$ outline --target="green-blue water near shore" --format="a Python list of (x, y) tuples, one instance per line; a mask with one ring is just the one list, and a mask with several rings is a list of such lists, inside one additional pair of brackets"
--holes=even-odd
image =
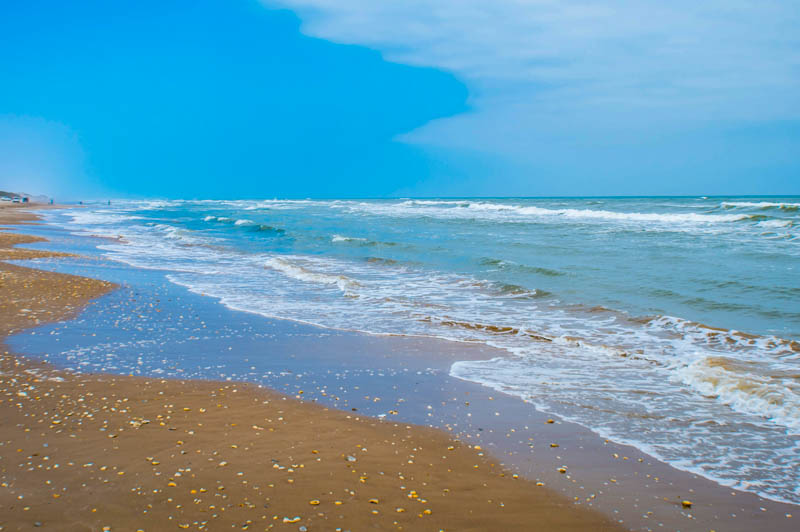
[(173, 282), (220, 299), (226, 306), (265, 315), (372, 333), (432, 336), (496, 346), (506, 354), (491, 360), (456, 362), (450, 373), (514, 395), (617, 440), (631, 443), (681, 468), (693, 470), (722, 482), (782, 500), (800, 502), (800, 309), (800, 198), (622, 198), (162, 201), (123, 201), (50, 215), (52, 220), (80, 233), (109, 237), (100, 247), (111, 258), (136, 266), (166, 270)]

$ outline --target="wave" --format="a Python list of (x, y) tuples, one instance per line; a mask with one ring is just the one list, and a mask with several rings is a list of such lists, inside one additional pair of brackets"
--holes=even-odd
[(356, 291), (361, 285), (355, 280), (343, 275), (312, 271), (296, 263), (284, 258), (275, 257), (269, 259), (265, 262), (265, 266), (280, 272), (285, 275), (294, 279), (306, 282), (324, 285), (336, 285), (344, 294), (349, 296), (358, 297)]
[(780, 219), (761, 220), (757, 225), (760, 227), (777, 228), (790, 228), (794, 226), (794, 222), (792, 220)]
[(455, 206), (468, 207), (471, 203), (468, 201), (438, 200), (407, 200), (403, 202), (402, 201), (401, 205), (413, 206)]
[(162, 234), (163, 238), (171, 240), (177, 241), (179, 246), (196, 245), (205, 243), (205, 240), (201, 238), (192, 231), (188, 229), (178, 227), (166, 224), (150, 222), (145, 224), (145, 226)]
[(221, 223), (226, 223), (230, 224), (241, 225), (247, 221), (241, 220), (236, 220), (236, 219), (224, 216), (218, 216), (210, 215), (204, 217), (204, 221), (213, 221)]
[(677, 370), (677, 377), (685, 384), (707, 397), (712, 397), (739, 412), (760, 416), (795, 430), (800, 430), (800, 389), (793, 390), (782, 380), (759, 371), (758, 365), (724, 357), (703, 357), (682, 368)]
[(751, 208), (764, 210), (773, 209), (777, 209), (787, 211), (796, 211), (800, 210), (800, 203), (769, 202), (722, 202), (720, 206), (727, 209), (738, 208)]
[[(597, 400), (577, 411), (561, 410), (559, 414), (563, 420), (589, 427), (602, 438), (612, 439), (619, 444), (632, 446), (679, 469), (710, 479), (724, 486), (755, 493), (767, 499), (792, 504), (798, 504), (800, 492), (796, 490), (796, 440), (779, 432), (770, 442), (780, 439), (775, 459), (764, 459), (759, 469), (769, 471), (764, 475), (748, 475), (748, 469), (756, 472), (756, 468), (742, 468), (741, 463), (759, 462), (759, 450), (747, 446), (760, 444), (759, 438), (744, 438), (734, 429), (748, 424), (730, 422), (710, 416), (707, 409), (691, 410), (676, 397), (665, 414), (646, 410), (639, 413), (599, 406)], [(525, 378), (519, 378), (520, 373), (526, 376), (528, 367), (519, 361), (502, 356), (487, 360), (460, 361), (453, 364), (449, 373), (452, 377), (480, 384), (498, 392), (517, 396), (542, 411), (554, 411), (556, 405), (569, 403), (549, 400), (548, 396), (534, 396), (528, 391)], [(656, 420), (656, 427), (626, 434), (618, 430), (620, 414), (629, 414), (628, 422), (638, 426), (637, 420)], [(650, 401), (661, 397), (657, 391), (642, 390), (641, 398)], [(683, 418), (687, 422), (674, 431), (673, 421)], [(683, 454), (683, 449), (696, 443), (688, 456)], [(554, 392), (564, 386), (557, 381), (551, 388)], [(590, 379), (584, 383), (586, 387), (597, 390)], [(613, 416), (614, 422), (602, 423), (609, 415)], [(711, 437), (717, 432), (733, 437)], [(549, 379), (545, 377), (540, 384), (547, 386)], [(674, 444), (668, 437), (677, 437)], [(726, 460), (714, 459), (722, 455)]]
[(366, 247), (377, 246), (390, 247), (397, 246), (397, 243), (393, 242), (374, 241), (366, 238), (358, 237), (352, 237), (335, 234), (329, 240), (335, 244), (348, 244)]
[(379, 257), (374, 257), (371, 256), (364, 259), (367, 263), (381, 264), (389, 266), (394, 266), (400, 264), (397, 260)]
[(484, 266), (492, 266), (502, 270), (508, 269), (533, 273), (550, 277), (557, 277), (566, 275), (566, 273), (548, 268), (526, 265), (502, 259), (488, 258), (482, 258), (479, 263)]
[(309, 207), (330, 207), (342, 203), (342, 200), (332, 200), (328, 201), (322, 200), (300, 200), (278, 199), (270, 200), (252, 200), (240, 203), (234, 206), (250, 211), (255, 210), (292, 210), (301, 209)]
[(504, 211), (526, 215), (555, 216), (573, 219), (594, 219), (629, 222), (689, 223), (712, 223), (741, 221), (748, 216), (735, 214), (729, 215), (717, 215), (694, 213), (656, 213), (622, 212), (603, 210), (579, 209), (550, 209), (535, 207), (496, 204), (479, 203), (470, 205), (469, 209), (480, 211)]
[(285, 229), (278, 228), (263, 224), (256, 224), (249, 228), (249, 230), (256, 232), (272, 233), (278, 235), (282, 235), (286, 233)]
[[(638, 323), (677, 333), (676, 343), (692, 349), (681, 349), (676, 359), (666, 358), (648, 349), (635, 348), (636, 342), (630, 346), (600, 344), (586, 338), (550, 334), (546, 332), (532, 332), (521, 326), (496, 324), (441, 316), (425, 316), (419, 321), (461, 330), (487, 334), (493, 337), (510, 336), (529, 339), (539, 343), (563, 346), (638, 364), (646, 363), (669, 371), (669, 379), (677, 384), (687, 386), (696, 393), (725, 405), (737, 413), (757, 416), (791, 431), (800, 431), (800, 375), (790, 361), (800, 355), (800, 343), (771, 336), (752, 335), (738, 331), (715, 328), (669, 316), (660, 316), (643, 320)], [(451, 370), (452, 375), (486, 384), (474, 374), (455, 373)], [(523, 359), (528, 359), (530, 351), (526, 347), (510, 349)], [(731, 356), (696, 354), (723, 351)]]
[(517, 299), (521, 298), (536, 299), (553, 295), (551, 293), (543, 290), (535, 289), (532, 290), (519, 285), (507, 283), (500, 283), (495, 285), (502, 296), (509, 296)]
[(110, 211), (100, 210), (96, 211), (84, 210), (76, 210), (69, 213), (73, 223), (77, 225), (87, 226), (108, 225), (121, 223), (134, 220), (140, 220), (144, 218), (133, 215), (120, 214)]
[(418, 319), (421, 322), (433, 323), (442, 326), (458, 328), (468, 330), (485, 332), (494, 335), (512, 335), (529, 338), (536, 341), (550, 343), (554, 340), (546, 336), (528, 331), (515, 327), (471, 322), (452, 319), (445, 317), (426, 316)]
[(757, 348), (760, 353), (777, 357), (791, 356), (800, 353), (800, 342), (773, 336), (765, 336), (749, 334), (739, 331), (709, 326), (701, 323), (672, 316), (655, 316), (657, 317), (643, 319), (642, 323), (652, 329), (671, 332), (682, 338), (690, 339), (697, 343), (713, 348), (724, 348), (732, 351), (753, 348)]
[[(114, 257), (136, 265), (175, 272), (170, 279), (201, 293), (219, 296), (232, 308), (335, 328), (385, 334), (407, 334), (481, 343), (507, 351), (495, 364), (453, 365), (451, 375), (502, 389), (622, 441), (627, 438), (642, 449), (651, 444), (670, 463), (692, 460), (701, 474), (733, 481), (743, 478), (740, 470), (718, 462), (712, 450), (763, 451), (768, 495), (787, 493), (781, 481), (798, 461), (772, 457), (783, 451), (787, 425), (797, 427), (799, 343), (773, 337), (749, 335), (668, 316), (634, 318), (624, 312), (598, 306), (581, 308), (540, 291), (464, 274), (463, 269), (508, 270), (493, 274), (513, 283), (581, 289), (582, 278), (566, 285), (558, 282), (579, 269), (567, 256), (550, 260), (548, 246), (583, 248), (595, 225), (604, 238), (612, 227), (639, 235), (651, 222), (656, 230), (691, 230), (696, 220), (716, 226), (700, 229), (717, 235), (723, 222), (738, 235), (744, 230), (790, 232), (771, 228), (789, 226), (793, 214), (750, 207), (716, 212), (720, 199), (689, 206), (654, 203), (655, 214), (643, 203), (606, 201), (602, 206), (562, 201), (532, 203), (521, 200), (326, 202), (325, 216), (335, 215), (349, 224), (343, 234), (332, 234), (344, 224), (317, 228), (322, 238), (310, 238), (314, 248), (292, 247), (293, 255), (214, 248), (186, 243), (192, 236), (203, 242), (236, 240), (244, 244), (261, 225), (250, 219), (271, 219), (244, 210), (220, 209), (188, 211), (176, 219), (159, 218), (177, 225), (187, 217), (217, 231), (180, 233), (178, 228), (119, 219), (87, 224), (93, 230), (125, 235), (127, 244), (113, 242), (102, 247)], [(418, 217), (475, 219), (479, 238), (462, 240), (463, 227), (455, 227), (459, 271), (432, 265), (421, 245), (399, 263), (378, 257), (383, 247), (356, 247), (382, 244), (346, 234), (391, 235), (405, 221), (413, 232), (421, 220), (358, 218), (363, 213)], [(297, 214), (281, 211), (288, 228), (308, 229), (307, 219), (316, 215), (324, 203), (243, 203), (239, 208), (313, 208)], [(757, 308), (765, 289), (744, 284), (720, 288), (742, 296), (718, 301), (748, 302), (748, 308), (734, 307), (738, 314)], [(681, 282), (651, 285), (668, 286), (675, 292), (642, 295), (648, 299), (678, 298), (689, 290)], [(791, 277), (756, 276), (768, 286), (796, 291)], [(448, 239), (453, 228), (431, 223), (421, 228)], [(698, 426), (698, 421), (712, 418), (726, 424), (717, 433)], [(556, 240), (536, 240), (538, 228), (560, 231)], [(694, 292), (713, 303), (715, 287)], [(514, 245), (524, 241), (533, 250), (526, 256)], [(599, 404), (612, 405), (601, 416), (590, 409)], [(594, 218), (626, 221), (626, 225), (593, 222)], [(519, 263), (483, 255), (522, 257)], [(347, 249), (349, 259), (337, 258), (335, 250)], [(604, 302), (588, 293), (587, 303)], [(643, 392), (652, 394), (646, 401), (636, 402)], [(759, 239), (759, 249), (775, 250)], [(646, 211), (642, 213), (613, 212), (621, 209)], [(522, 220), (527, 226), (502, 225)], [(435, 245), (448, 250), (446, 239)], [(731, 282), (724, 274), (711, 278)], [(777, 319), (788, 319), (785, 308)], [(697, 313), (713, 321), (716, 315)], [(764, 434), (764, 443), (752, 441)], [(360, 209), (355, 216), (346, 210)]]
[(736, 221), (762, 222), (769, 220), (770, 220), (771, 217), (767, 216), (767, 215), (755, 214), (751, 214)]
[(331, 237), (331, 242), (337, 243), (340, 242), (351, 242), (366, 243), (370, 242), (367, 238), (353, 237), (349, 237), (336, 234)]
[(623, 222), (656, 223), (676, 225), (689, 224), (709, 224), (733, 222), (749, 219), (749, 214), (709, 214), (692, 212), (684, 213), (650, 213), (568, 208), (558, 209), (502, 203), (437, 200), (409, 200), (389, 205), (363, 203), (343, 205), (353, 211), (361, 211), (377, 214), (405, 216), (427, 216), (443, 218), (487, 218), (513, 221), (534, 218), (557, 218), (573, 220), (597, 220)]
[(232, 224), (233, 226), (255, 232), (261, 232), (279, 234), (285, 234), (285, 230), (281, 228), (277, 228), (269, 225), (263, 224), (247, 219), (234, 219), (229, 217), (208, 216), (204, 217), (204, 221), (214, 221), (222, 223)]

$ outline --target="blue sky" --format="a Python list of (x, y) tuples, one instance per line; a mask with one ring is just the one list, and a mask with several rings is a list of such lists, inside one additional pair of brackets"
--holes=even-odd
[(501, 0), (489, 3), (472, 0), (281, 0), (66, 2), (30, 0), (0, 7), (0, 187), (72, 197), (132, 196), (187, 197), (306, 197), (422, 195), (800, 194), (800, 7), (797, 2), (697, 2)]

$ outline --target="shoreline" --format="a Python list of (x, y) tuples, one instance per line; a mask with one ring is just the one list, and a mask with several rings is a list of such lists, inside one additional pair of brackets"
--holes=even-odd
[[(0, 381), (3, 385), (0, 508), (0, 523), (5, 531), (54, 526), (60, 530), (115, 529), (161, 530), (170, 527), (200, 529), (235, 526), (242, 529), (358, 529), (503, 530), (531, 525), (531, 529), (564, 530), (621, 530), (606, 517), (592, 510), (576, 507), (559, 494), (523, 479), (510, 476), (479, 448), (450, 438), (440, 430), (383, 421), (295, 400), (252, 384), (74, 373), (14, 354), (4, 344)], [(112, 283), (0, 262), (3, 279), (2, 338), (28, 328), (71, 318), (98, 297), (114, 289)], [(33, 250), (6, 252), (9, 246), (42, 240), (1, 231), (0, 260), (61, 257), (65, 254)], [(9, 225), (12, 221), (4, 212), (0, 224)]]
[[(387, 389), (393, 386), (407, 389), (403, 396), (425, 397), (398, 405), (404, 422), (438, 427), (457, 435), (462, 441), (478, 443), (523, 478), (539, 482), (584, 506), (596, 508), (638, 530), (657, 528), (680, 530), (750, 530), (757, 526), (789, 530), (792, 520), (783, 517), (796, 506), (768, 502), (751, 493), (735, 492), (706, 479), (673, 468), (633, 448), (611, 442), (582, 427), (556, 419), (554, 424), (544, 424), (548, 417), (522, 401), (474, 384), (448, 382), (443, 387), (440, 376), (376, 378), (375, 371), (409, 365), (412, 369), (449, 368), (449, 361), (463, 359), (473, 346), (423, 339), (374, 337), (323, 330), (279, 320), (284, 326), (272, 326), (271, 336), (309, 336), (303, 341), (254, 344), (241, 350), (244, 356), (268, 349), (297, 353), (277, 364), (279, 369), (307, 373), (322, 364), (323, 368), (294, 382), (291, 377), (261, 383), (307, 401), (317, 401), (339, 410), (357, 407), (359, 413), (378, 418), (398, 396)], [(169, 311), (162, 300), (179, 295), (183, 301), (174, 304), (172, 321), (188, 312), (200, 314), (212, 327), (231, 323), (234, 329), (258, 331), (267, 320), (256, 314), (245, 320), (241, 312), (225, 309), (216, 300), (198, 295), (181, 295), (187, 290), (171, 288), (161, 293), (142, 289), (152, 278), (135, 279), (138, 270), (125, 267), (113, 272), (101, 269), (96, 258), (88, 265), (60, 269), (93, 277), (109, 278), (125, 285), (130, 280), (129, 294), (115, 293), (88, 311), (90, 323), (74, 323), (68, 328), (103, 336), (107, 320), (124, 318), (131, 313), (142, 313), (139, 327), (169, 316), (152, 313), (152, 302), (161, 299), (164, 312)], [(326, 382), (322, 369), (337, 371), (343, 366), (363, 373), (339, 384), (342, 397), (335, 401), (325, 391)], [(189, 360), (170, 377), (215, 378), (202, 374), (180, 373), (196, 363)], [(95, 371), (103, 371), (108, 364), (112, 373), (128, 372), (101, 359)], [(241, 369), (241, 373), (229, 373), (227, 379), (258, 381)], [(441, 407), (434, 404), (434, 417), (423, 408), (428, 398), (441, 400)], [(63, 334), (46, 326), (36, 346), (47, 346), (47, 332)], [(365, 392), (383, 400), (380, 409), (362, 397)], [(61, 241), (59, 230), (33, 232)], [(681, 509), (680, 501), (688, 497), (695, 503), (691, 510)], [(429, 357), (427, 364), (411, 362), (414, 353)], [(358, 351), (380, 359), (366, 363), (358, 358)], [(466, 390), (469, 408), (454, 399)], [(537, 441), (536, 454), (528, 446), (528, 439)], [(191, 347), (184, 346), (170, 354), (175, 357)], [(474, 351), (473, 356), (490, 357), (492, 353)], [(548, 449), (548, 442), (559, 442), (559, 449)], [(108, 338), (117, 338), (117, 333), (109, 330)], [(527, 433), (517, 441), (512, 441), (520, 432)], [(570, 470), (565, 474), (557, 472), (563, 466)], [(70, 366), (60, 359), (58, 366)], [(126, 302), (139, 299), (134, 306)], [(185, 327), (200, 326), (188, 322)]]

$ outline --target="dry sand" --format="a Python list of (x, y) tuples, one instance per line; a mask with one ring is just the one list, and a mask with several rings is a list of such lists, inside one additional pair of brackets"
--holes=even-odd
[[(514, 478), (478, 447), (459, 442), (434, 429), (381, 421), (294, 400), (250, 384), (150, 379), (120, 376), (74, 374), (20, 358), (0, 345), (0, 529), (109, 530), (235, 529), (334, 530), (622, 530), (601, 514), (579, 507), (534, 482)], [(29, 269), (0, 262), (0, 338), (40, 323), (66, 319), (115, 286), (102, 281)], [(61, 254), (10, 248), (36, 239), (0, 231), (0, 259), (47, 257)], [(1, 206), (0, 225), (35, 220), (24, 208)]]

